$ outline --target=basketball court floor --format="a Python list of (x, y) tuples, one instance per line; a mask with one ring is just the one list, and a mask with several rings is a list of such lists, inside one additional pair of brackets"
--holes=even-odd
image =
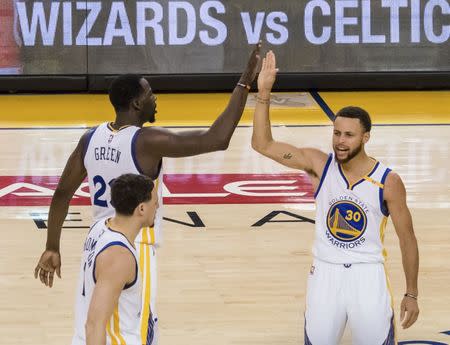
[[(259, 155), (251, 149), (251, 118), (255, 99), (250, 95), (244, 116), (227, 151), (180, 159), (164, 159), (164, 240), (158, 251), (158, 314), (161, 345), (195, 344), (200, 345), (286, 345), (303, 344), (304, 304), (307, 277), (310, 267), (315, 213), (311, 186), (304, 173), (286, 168)], [(0, 96), (0, 225), (1, 233), (0, 270), (0, 345), (69, 344), (72, 336), (73, 303), (82, 245), (91, 217), (87, 186), (83, 185), (77, 192), (64, 225), (62, 240), (62, 280), (55, 278), (54, 288), (48, 289), (33, 277), (34, 268), (45, 244), (48, 209), (52, 194), (67, 159), (86, 127), (114, 118), (104, 95), (72, 96)], [(275, 138), (295, 145), (316, 147), (328, 152), (331, 148), (331, 121), (326, 113), (350, 104), (364, 107), (372, 114), (374, 125), (367, 152), (398, 172), (405, 183), (420, 251), (419, 304), (421, 311), (418, 321), (409, 330), (402, 330), (398, 321), (400, 304), (405, 288), (399, 245), (392, 223), (387, 224), (385, 243), (388, 254), (387, 268), (393, 290), (399, 344), (450, 344), (450, 338), (450, 151), (450, 92), (360, 92), (356, 93), (297, 93), (275, 94), (272, 106), (273, 133)], [(158, 95), (157, 124), (178, 130), (209, 125), (225, 106), (228, 94)], [(346, 333), (342, 344), (350, 344), (350, 335)]]

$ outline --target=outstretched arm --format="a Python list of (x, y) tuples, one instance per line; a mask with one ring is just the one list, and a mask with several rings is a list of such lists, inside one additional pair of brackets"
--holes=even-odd
[(263, 61), (262, 68), (258, 78), (258, 93), (254, 116), (252, 142), (252, 146), (256, 151), (269, 158), (289, 167), (306, 171), (314, 180), (319, 180), (327, 160), (327, 155), (319, 150), (311, 148), (298, 148), (292, 145), (274, 140), (272, 136), (271, 125), (269, 117), (270, 101), (270, 95), (278, 70), (276, 67), (276, 61), (274, 53), (269, 51)]
[(228, 146), (235, 129), (239, 122), (243, 113), (250, 87), (255, 77), (259, 62), (259, 58), (261, 43), (258, 44), (251, 55), (246, 68), (238, 83), (242, 85), (237, 85), (234, 90), (227, 106), (220, 116), (217, 118), (208, 130), (198, 130), (176, 133), (159, 128), (144, 128), (138, 138), (137, 143), (138, 160), (145, 167), (145, 154), (149, 147), (155, 154), (159, 154), (163, 157), (183, 157), (221, 150), (225, 150)]
[(418, 319), (419, 310), (417, 302), (418, 290), (418, 279), (419, 257), (417, 241), (414, 233), (412, 219), (411, 215), (406, 202), (406, 191), (403, 183), (400, 177), (395, 173), (391, 172), (386, 179), (384, 193), (384, 199), (387, 204), (396, 232), (398, 236), (402, 255), (402, 260), (406, 283), (406, 292), (408, 295), (403, 298), (401, 305), (401, 319), (403, 328), (408, 328)]
[(86, 171), (83, 160), (83, 154), (88, 131), (81, 138), (77, 146), (69, 158), (67, 162), (51, 202), (49, 213), (48, 222), (46, 250), (42, 254), (38, 263), (35, 269), (35, 278), (39, 277), (42, 283), (52, 288), (55, 270), (59, 278), (61, 276), (60, 269), (61, 265), (60, 252), (60, 241), (62, 225), (67, 215), (69, 204), (75, 192), (79, 187), (86, 176)]

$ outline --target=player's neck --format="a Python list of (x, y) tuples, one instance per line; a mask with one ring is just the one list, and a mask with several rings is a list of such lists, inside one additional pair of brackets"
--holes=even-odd
[(128, 112), (118, 112), (116, 113), (116, 117), (112, 125), (115, 130), (119, 130), (121, 127), (128, 126), (133, 126), (142, 127), (143, 124), (139, 117), (136, 113), (130, 112), (126, 111)]
[(122, 233), (128, 240), (132, 244), (134, 243), (135, 239), (140, 231), (142, 227), (142, 222), (134, 217), (130, 216), (122, 216), (117, 214), (108, 220), (108, 227), (112, 230)]
[(349, 161), (345, 163), (341, 164), (342, 167), (346, 173), (350, 175), (359, 177), (364, 175), (373, 168), (374, 163), (375, 165), (375, 160), (367, 155), (363, 149), (361, 152)]

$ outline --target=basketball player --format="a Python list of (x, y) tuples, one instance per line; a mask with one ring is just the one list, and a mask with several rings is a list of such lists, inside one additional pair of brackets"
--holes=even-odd
[[(162, 157), (184, 157), (226, 149), (243, 112), (250, 87), (256, 75), (261, 45), (260, 42), (255, 48), (242, 75), (231, 96), (229, 103), (223, 113), (219, 116), (208, 130), (194, 130), (177, 133), (158, 127), (142, 127), (147, 122), (154, 123), (156, 111), (156, 99), (147, 81), (142, 77), (135, 75), (123, 75), (114, 80), (109, 92), (109, 98), (116, 112), (115, 122), (102, 124), (87, 131), (81, 138), (76, 148), (69, 158), (50, 205), (46, 248), (39, 261), (37, 267), (41, 281), (48, 286), (52, 286), (55, 271), (60, 278), (60, 238), (62, 225), (67, 214), (70, 200), (85, 178), (88, 177), (90, 191), (95, 220), (114, 214), (110, 202), (110, 181), (124, 173), (141, 173), (153, 179), (157, 187), (161, 192)], [(160, 240), (159, 224), (163, 218), (159, 208), (156, 215), (155, 228), (144, 228), (136, 239), (136, 243), (143, 277), (142, 344), (150, 344), (145, 334), (150, 334), (157, 317), (152, 318), (150, 310), (154, 313), (156, 280), (156, 259), (155, 248)]]
[(80, 270), (75, 309), (75, 333), (71, 345), (141, 344), (140, 316), (141, 306), (141, 281), (138, 269), (138, 256), (133, 243), (142, 227), (153, 225), (158, 199), (154, 187), (153, 181), (148, 177), (142, 175), (124, 174), (114, 180), (111, 189), (111, 203), (116, 211), (115, 216), (103, 218), (93, 224), (85, 241)]
[(406, 192), (401, 178), (381, 163), (366, 154), (365, 145), (370, 138), (371, 120), (367, 112), (357, 107), (347, 107), (338, 112), (334, 121), (332, 144), (334, 152), (328, 155), (314, 148), (300, 148), (273, 140), (269, 117), (270, 94), (277, 72), (274, 52), (269, 52), (264, 60), (258, 80), (258, 95), (254, 118), (252, 146), (256, 151), (288, 167), (305, 171), (310, 177), (315, 190), (316, 208), (315, 240), (313, 247), (314, 262), (308, 278), (305, 319), (305, 344), (324, 345), (338, 345), (347, 322), (351, 329), (353, 345), (386, 345), (395, 344), (394, 323), (392, 301), (384, 268), (385, 254), (383, 247), (384, 231), (389, 214), (399, 238), (406, 281), (405, 295), (401, 304), (402, 327), (408, 328), (416, 321), (419, 311), (417, 302), (418, 290), (418, 249), (410, 213), (406, 203)]

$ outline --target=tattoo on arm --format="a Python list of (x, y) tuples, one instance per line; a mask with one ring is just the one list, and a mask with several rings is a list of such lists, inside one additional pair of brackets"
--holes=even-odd
[(292, 154), (291, 153), (288, 153), (284, 154), (283, 158), (286, 159), (291, 159), (292, 158)]

